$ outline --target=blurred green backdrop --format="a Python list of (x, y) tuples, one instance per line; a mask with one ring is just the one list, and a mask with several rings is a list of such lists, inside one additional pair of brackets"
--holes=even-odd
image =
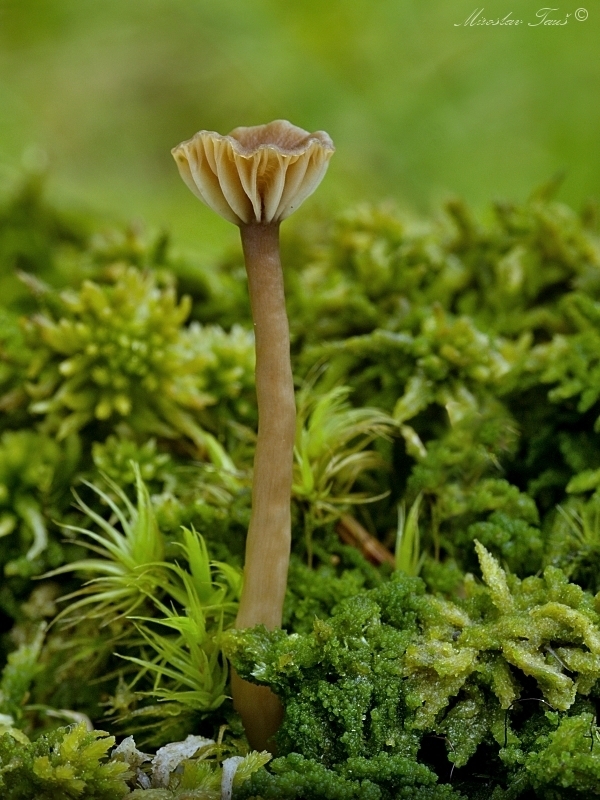
[[(180, 181), (169, 148), (203, 127), (225, 132), (238, 125), (258, 124), (280, 116), (310, 130), (326, 129), (338, 148), (325, 183), (300, 214), (366, 199), (392, 198), (423, 211), (449, 192), (459, 193), (479, 208), (497, 196), (520, 198), (561, 168), (568, 173), (561, 197), (577, 206), (600, 186), (600, 5), (599, 0), (577, 0), (549, 15), (562, 21), (570, 13), (566, 26), (531, 25), (542, 0), (493, 0), (484, 7), (483, 17), (511, 16), (525, 20), (522, 26), (458, 26), (478, 7), (471, 0), (143, 0), (0, 0), (0, 182), (7, 185), (26, 169), (48, 162), (50, 195), (67, 205), (82, 205), (108, 215), (145, 218), (151, 225), (171, 228), (179, 239), (206, 254), (234, 238), (236, 231), (201, 207)], [(578, 23), (573, 12), (587, 2), (588, 20)]]

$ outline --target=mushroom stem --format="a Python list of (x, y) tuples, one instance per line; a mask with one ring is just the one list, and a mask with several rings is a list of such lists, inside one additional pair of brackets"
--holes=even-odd
[(279, 224), (249, 224), (241, 227), (242, 244), (245, 258), (255, 335), (256, 359), (256, 387), (258, 406), (258, 433), (254, 463), (251, 518), (247, 537), (243, 588), (236, 626), (244, 628), (260, 624), (272, 629), (280, 626), (286, 587), (291, 541), (291, 515), (290, 506), (296, 419), (294, 388), (290, 358), (289, 326), (286, 312), (282, 270), (279, 253)]
[[(291, 544), (291, 513), (290, 506), (296, 419), (294, 388), (290, 358), (290, 339), (279, 250), (279, 223), (251, 223), (240, 226), (255, 334), (256, 362), (256, 387), (258, 406), (258, 432), (254, 463), (251, 518), (247, 537), (243, 586), (236, 626), (242, 629), (263, 623), (269, 630), (281, 626)], [(235, 676), (232, 688), (235, 707), (241, 715), (250, 744), (257, 749), (264, 749), (281, 722), (282, 711), (278, 698), (266, 688), (253, 685)]]

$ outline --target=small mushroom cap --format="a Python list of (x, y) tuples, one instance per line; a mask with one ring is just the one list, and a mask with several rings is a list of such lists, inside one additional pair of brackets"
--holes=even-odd
[(310, 133), (284, 120), (277, 120), (265, 125), (250, 127), (238, 127), (225, 136), (211, 131), (199, 131), (190, 139), (173, 148), (172, 152), (184, 182), (197, 197), (224, 218), (238, 225), (253, 223), (277, 223), (286, 218), (315, 190), (322, 179), (334, 150), (333, 143), (327, 133), (321, 131)]

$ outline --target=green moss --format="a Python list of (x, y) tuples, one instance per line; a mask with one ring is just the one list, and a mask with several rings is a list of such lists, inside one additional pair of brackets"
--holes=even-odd
[(30, 800), (34, 797), (44, 800), (55, 800), (58, 796), (67, 800), (86, 797), (90, 800), (121, 800), (129, 791), (126, 780), (129, 776), (128, 766), (122, 763), (105, 759), (115, 740), (101, 731), (88, 732), (83, 722), (69, 729), (60, 729), (27, 745), (15, 740), (9, 732), (0, 737), (0, 786), (6, 800)]
[(567, 789), (574, 796), (584, 796), (591, 797), (600, 795), (600, 752), (594, 718), (588, 713), (557, 721), (556, 729), (549, 733), (541, 735), (536, 741), (534, 750), (528, 754), (524, 761), (523, 768), (531, 785), (539, 796), (548, 800), (564, 797)]
[[(434, 220), (415, 220), (388, 207), (364, 207), (342, 214), (335, 223), (284, 237), (294, 367), (301, 389), (293, 507), (293, 550), (285, 612), (286, 631), (232, 633), (227, 647), (240, 674), (273, 687), (285, 701), (278, 759), (234, 791), (249, 797), (473, 798), (594, 797), (597, 759), (594, 717), (600, 671), (599, 589), (600, 399), (598, 376), (600, 279), (598, 238), (574, 212), (552, 201), (549, 185), (521, 204), (496, 204), (484, 225), (460, 201), (451, 201)], [(231, 706), (220, 636), (234, 621), (248, 517), (255, 428), (253, 342), (240, 257), (204, 268), (171, 256), (166, 235), (153, 239), (131, 227), (91, 236), (92, 227), (51, 209), (32, 183), (0, 211), (0, 296), (0, 563), (7, 576), (0, 590), (1, 725), (30, 754), (24, 734), (48, 743), (36, 776), (31, 759), (19, 767), (41, 797), (73, 791), (107, 763), (100, 751), (88, 776), (65, 772), (49, 730), (59, 715), (87, 714), (99, 728), (105, 710), (115, 730), (138, 732), (145, 742), (160, 745), (199, 731), (216, 739), (227, 722), (236, 758), (245, 754), (240, 723)], [(205, 791), (219, 796), (222, 752), (209, 763), (195, 755), (169, 786), (135, 787), (135, 796), (196, 797)], [(80, 620), (38, 633), (59, 595), (73, 593)], [(341, 544), (336, 520), (351, 512), (380, 549)], [(397, 564), (424, 581), (391, 572), (400, 509), (413, 509)], [(35, 592), (30, 579), (47, 568), (59, 568)], [(72, 486), (82, 501), (73, 508)]]
[(53, 525), (51, 519), (64, 504), (64, 494), (68, 487), (79, 458), (79, 441), (72, 435), (62, 446), (50, 436), (38, 433), (33, 430), (5, 431), (0, 438), (0, 562), (6, 576), (28, 577), (42, 573), (45, 567), (58, 565), (63, 557), (63, 550), (56, 538), (50, 538), (48, 528)]
[[(495, 697), (500, 708), (508, 709), (520, 695), (526, 678), (534, 678), (542, 697), (554, 708), (565, 710), (572, 706), (577, 693), (587, 695), (600, 677), (600, 619), (595, 611), (593, 599), (574, 584), (569, 584), (560, 570), (548, 567), (543, 578), (531, 577), (521, 581), (507, 575), (481, 544), (476, 543), (477, 550), (486, 587), (467, 586), (468, 600), (460, 605), (428, 597), (423, 614), (424, 629), (421, 639), (407, 648), (404, 668), (409, 679), (408, 703), (416, 709), (415, 723), (422, 728), (434, 727), (440, 714), (461, 691), (474, 685), (483, 687)], [(488, 722), (489, 729), (500, 742), (499, 714), (492, 709)]]

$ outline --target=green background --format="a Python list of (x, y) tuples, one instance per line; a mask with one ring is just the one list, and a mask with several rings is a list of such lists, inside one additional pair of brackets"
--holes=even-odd
[(560, 26), (530, 26), (543, 0), (496, 0), (485, 5), (483, 17), (494, 18), (509, 13), (525, 21), (521, 27), (458, 27), (478, 5), (470, 0), (131, 0), (0, 0), (0, 183), (6, 187), (24, 172), (47, 164), (50, 196), (67, 205), (86, 207), (109, 217), (144, 218), (154, 227), (169, 227), (179, 240), (208, 255), (234, 239), (236, 231), (202, 207), (180, 181), (169, 149), (202, 127), (225, 133), (233, 127), (284, 118), (310, 130), (327, 129), (338, 147), (327, 180), (298, 216), (366, 200), (393, 198), (401, 205), (423, 211), (436, 206), (446, 195), (457, 192), (480, 209), (496, 197), (520, 199), (560, 169), (568, 175), (559, 196), (577, 206), (597, 192), (600, 181), (600, 0), (579, 0), (552, 14), (561, 19), (587, 2), (588, 20)]

